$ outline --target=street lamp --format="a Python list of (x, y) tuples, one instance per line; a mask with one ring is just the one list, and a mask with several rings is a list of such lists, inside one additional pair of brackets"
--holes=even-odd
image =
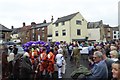
[(120, 0), (118, 3), (118, 23), (119, 35), (119, 40), (120, 38)]

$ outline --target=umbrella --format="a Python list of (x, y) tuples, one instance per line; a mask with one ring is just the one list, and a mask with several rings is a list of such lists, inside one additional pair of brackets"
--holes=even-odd
[(55, 45), (60, 45), (60, 42), (55, 42)]

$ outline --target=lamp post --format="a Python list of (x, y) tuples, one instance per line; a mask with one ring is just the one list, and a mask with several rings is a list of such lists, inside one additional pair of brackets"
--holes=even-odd
[(119, 40), (120, 38), (120, 0), (118, 3), (118, 23), (119, 35)]

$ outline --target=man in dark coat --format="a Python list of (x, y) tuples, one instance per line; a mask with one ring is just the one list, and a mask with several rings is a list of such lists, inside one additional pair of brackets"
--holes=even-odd
[(18, 53), (18, 49), (15, 44), (13, 47), (13, 53), (16, 55)]
[(21, 64), (21, 78), (20, 76), (21, 80), (34, 80), (32, 78), (33, 68), (32, 70), (32, 65), (28, 56), (23, 56), (23, 58)]

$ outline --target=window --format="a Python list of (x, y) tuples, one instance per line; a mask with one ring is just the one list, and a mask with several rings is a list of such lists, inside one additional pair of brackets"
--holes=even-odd
[(62, 30), (62, 35), (65, 36), (66, 34), (66, 30)]
[(1, 33), (0, 36), (0, 38), (5, 38), (5, 34), (3, 33)]
[(33, 29), (32, 32), (35, 33), (35, 29)]
[(55, 24), (57, 28), (58, 24), (58, 23)]
[(34, 35), (32, 35), (33, 40), (34, 39)]
[(108, 29), (109, 32), (110, 30), (110, 28), (106, 28)]
[(42, 34), (42, 37), (45, 37), (45, 34)]
[(116, 31), (114, 31), (114, 34), (116, 34)]
[(82, 23), (80, 20), (76, 20), (76, 23), (77, 25), (81, 25)]
[(81, 33), (80, 29), (77, 29), (77, 35), (81, 35)]
[(65, 22), (63, 20), (62, 25), (65, 25)]
[(38, 35), (38, 42), (40, 39), (40, 35)]
[(36, 29), (39, 31), (40, 31), (40, 28)]
[(44, 27), (43, 26), (42, 31), (44, 31)]
[(58, 36), (58, 31), (55, 31), (55, 36)]
[(113, 37), (116, 38), (116, 36)]

